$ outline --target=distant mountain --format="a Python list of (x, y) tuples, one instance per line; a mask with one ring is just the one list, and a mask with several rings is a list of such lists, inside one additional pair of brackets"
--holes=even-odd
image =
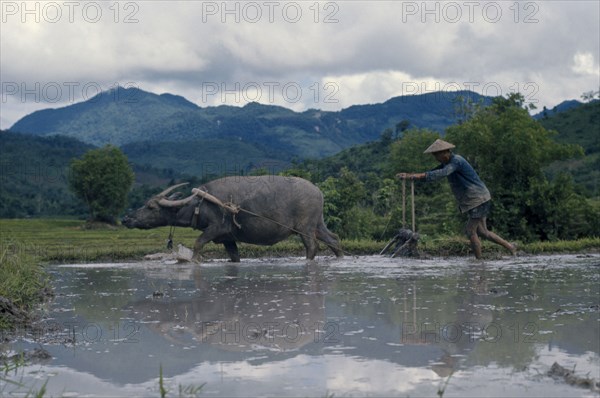
[(551, 109), (544, 108), (542, 111), (532, 116), (533, 118), (538, 120), (543, 118), (547, 118), (558, 114), (565, 111), (581, 106), (584, 103), (577, 100), (566, 100), (555, 106)]
[(10, 129), (11, 131), (45, 136), (54, 135), (62, 135), (76, 138), (84, 142), (98, 146), (109, 144), (118, 145), (147, 138), (146, 132), (153, 130), (155, 126), (176, 113), (197, 110), (197, 106), (181, 97), (168, 94), (158, 95), (145, 92), (135, 88), (124, 89), (120, 87), (108, 91), (102, 92), (87, 101), (56, 109), (47, 109), (34, 112), (16, 122)]
[[(468, 91), (430, 93), (419, 95), (397, 97), (380, 104), (357, 105), (335, 112), (310, 109), (304, 112), (295, 112), (284, 107), (251, 103), (243, 107), (223, 106), (201, 108), (183, 98), (169, 94), (158, 95), (133, 88), (119, 88), (99, 94), (90, 100), (58, 109), (41, 110), (24, 117), (11, 127), (12, 131), (45, 136), (60, 134), (76, 138), (84, 142), (99, 146), (109, 143), (120, 146), (143, 142), (150, 143), (168, 142), (173, 143), (184, 143), (184, 146), (170, 145), (174, 150), (185, 148), (185, 143), (194, 142), (199, 151), (196, 156), (201, 162), (206, 154), (200, 142), (243, 143), (252, 147), (249, 151), (255, 159), (287, 161), (293, 158), (319, 158), (339, 152), (343, 148), (377, 139), (383, 130), (394, 127), (400, 122), (406, 120), (412, 127), (429, 128), (440, 132), (457, 121), (455, 109), (457, 97), (467, 97), (475, 101), (488, 102), (492, 99)], [(233, 154), (230, 150), (220, 155), (227, 156)], [(131, 146), (129, 151), (135, 151)]]

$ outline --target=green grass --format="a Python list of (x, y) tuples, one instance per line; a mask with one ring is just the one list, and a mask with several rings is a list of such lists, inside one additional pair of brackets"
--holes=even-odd
[[(0, 220), (0, 229), (2, 233), (1, 245), (4, 246), (7, 242), (16, 242), (27, 251), (44, 262), (92, 262), (141, 258), (143, 255), (164, 250), (169, 231), (168, 227), (146, 231), (121, 228), (101, 228), (89, 229), (85, 227), (85, 222), (74, 220), (62, 220), (34, 219), (32, 220)], [(193, 241), (195, 235), (191, 229), (176, 229), (175, 240), (187, 244)]]
[[(9, 300), (13, 306), (20, 310), (27, 312), (31, 311), (35, 305), (41, 302), (44, 298), (42, 294), (43, 289), (47, 286), (48, 280), (42, 267), (33, 255), (27, 254), (27, 249), (22, 246), (15, 250), (17, 246), (9, 243), (0, 247), (0, 296)], [(0, 319), (0, 330), (4, 330), (13, 326), (10, 319), (3, 315)]]
[[(123, 227), (109, 227), (87, 228), (84, 221), (56, 219), (2, 219), (0, 223), (0, 252), (22, 253), (31, 262), (33, 257), (45, 263), (70, 262), (89, 262), (139, 260), (146, 254), (161, 252), (166, 252), (166, 243), (169, 233), (169, 226), (150, 230), (127, 229)], [(424, 234), (418, 244), (421, 251), (433, 256), (470, 256), (469, 241), (461, 236), (432, 237)], [(520, 250), (530, 254), (580, 252), (600, 250), (600, 238), (588, 238), (575, 241), (540, 242), (519, 245)], [(239, 244), (241, 258), (259, 257), (304, 256), (305, 250), (299, 238), (294, 237), (272, 246), (262, 246), (246, 244)], [(365, 255), (378, 254), (386, 243), (368, 240), (343, 240), (342, 246), (347, 255)], [(191, 248), (201, 232), (188, 228), (175, 228), (174, 239), (175, 246), (179, 243)], [(222, 246), (210, 243), (204, 247), (203, 256), (207, 258), (228, 258)], [(503, 248), (484, 241), (484, 254), (506, 254)], [(325, 245), (321, 244), (319, 255), (333, 255)]]
[(600, 238), (596, 237), (597, 238), (585, 238), (574, 241), (568, 241), (538, 242), (530, 243), (524, 246), (524, 250), (530, 254), (536, 254), (564, 252), (569, 252), (573, 253), (593, 251), (600, 251)]

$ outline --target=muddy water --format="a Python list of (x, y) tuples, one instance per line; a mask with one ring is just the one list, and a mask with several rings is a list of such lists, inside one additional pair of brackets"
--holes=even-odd
[(201, 396), (414, 396), (494, 396), (563, 397), (598, 396), (597, 392), (565, 383), (546, 374), (555, 361), (583, 376), (600, 380), (600, 255), (586, 256), (542, 256), (482, 262), (464, 259), (405, 260), (374, 256), (340, 259), (321, 258), (311, 264), (300, 258), (245, 260), (237, 267), (217, 260), (200, 266), (151, 262), (145, 263), (54, 266), (51, 271), (57, 296), (49, 307), (43, 336), (32, 333), (13, 346), (13, 351), (43, 346), (53, 359), (20, 368), (16, 376), (25, 387), (9, 384), (0, 387), (1, 396), (46, 387), (48, 396), (160, 396), (159, 377), (161, 366), (164, 386), (170, 396), (186, 395), (199, 386)]

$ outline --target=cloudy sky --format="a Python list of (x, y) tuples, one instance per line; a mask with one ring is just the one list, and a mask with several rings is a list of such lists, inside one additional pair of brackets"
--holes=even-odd
[(90, 98), (97, 93), (118, 85), (154, 92), (179, 94), (202, 107), (226, 104), (241, 106), (250, 101), (281, 105), (299, 111), (310, 108), (337, 110), (351, 105), (382, 102), (394, 96), (461, 89), (470, 89), (481, 94), (496, 95), (519, 91), (540, 109), (545, 105), (550, 108), (566, 99), (579, 99), (582, 93), (600, 89), (600, 10), (598, 1), (359, 1), (149, 1), (38, 1), (30, 2), (1, 0), (1, 128), (8, 128), (20, 118), (37, 109), (62, 107)]

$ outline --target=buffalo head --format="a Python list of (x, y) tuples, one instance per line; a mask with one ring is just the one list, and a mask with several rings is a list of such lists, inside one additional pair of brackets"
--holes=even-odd
[(176, 212), (196, 198), (195, 193), (183, 199), (176, 199), (177, 194), (167, 197), (171, 192), (188, 183), (182, 183), (170, 187), (149, 199), (144, 206), (130, 213), (123, 218), (122, 223), (128, 228), (148, 229), (162, 226), (173, 225), (176, 218)]

